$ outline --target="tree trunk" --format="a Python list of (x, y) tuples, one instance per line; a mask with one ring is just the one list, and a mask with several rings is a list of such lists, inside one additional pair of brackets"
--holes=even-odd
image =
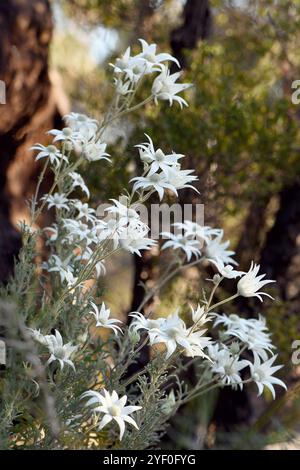
[(194, 49), (197, 45), (197, 41), (206, 39), (210, 36), (212, 25), (212, 18), (209, 0), (187, 0), (184, 7), (183, 14), (183, 21), (182, 25), (171, 33), (171, 45), (173, 54), (179, 61), (182, 68), (186, 68), (187, 64), (184, 52), (185, 49), (190, 50)]
[(300, 254), (300, 242), (299, 238), (300, 228), (300, 185), (297, 183), (289, 187), (283, 189), (280, 195), (280, 205), (274, 223), (267, 236), (261, 255), (261, 270), (266, 273), (267, 278), (276, 280), (282, 300), (300, 300), (300, 282), (299, 284), (300, 274), (299, 262)]
[(48, 75), (48, 60), (49, 48), (52, 32), (52, 18), (49, 0), (6, 0), (0, 3), (0, 79), (4, 82), (6, 90), (6, 104), (0, 104), (1, 109), (0, 122), (0, 228), (0, 282), (6, 282), (12, 271), (13, 259), (18, 253), (21, 243), (19, 233), (14, 226), (18, 220), (24, 220), (28, 219), (27, 201), (33, 193), (39, 168), (34, 159), (33, 153), (28, 150), (30, 146), (37, 142), (45, 142), (45, 130), (60, 125), (60, 114), (57, 108), (55, 98)]

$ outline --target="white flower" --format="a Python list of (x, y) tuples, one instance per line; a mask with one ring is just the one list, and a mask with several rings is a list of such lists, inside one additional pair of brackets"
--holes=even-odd
[(141, 406), (125, 406), (127, 399), (126, 395), (120, 398), (119, 397), (115, 390), (110, 394), (107, 390), (103, 390), (104, 395), (98, 392), (90, 390), (85, 392), (81, 395), (81, 398), (90, 398), (84, 406), (92, 406), (95, 413), (103, 413), (104, 415), (99, 424), (98, 430), (103, 429), (107, 424), (113, 420), (116, 421), (120, 429), (120, 440), (121, 442), (125, 429), (125, 423), (129, 423), (137, 429), (139, 429), (135, 421), (129, 415), (134, 412), (141, 409)]
[(94, 228), (92, 229), (85, 223), (80, 220), (68, 219), (64, 219), (63, 223), (68, 233), (66, 237), (69, 242), (80, 242), (84, 241), (88, 245), (92, 243), (97, 242), (96, 231)]
[(273, 376), (274, 373), (283, 367), (282, 365), (272, 366), (277, 357), (277, 355), (272, 356), (271, 358), (264, 362), (262, 362), (259, 356), (254, 351), (254, 362), (249, 364), (251, 372), (251, 376), (253, 380), (256, 384), (258, 388), (258, 397), (263, 393), (264, 387), (267, 387), (271, 392), (274, 399), (275, 399), (275, 392), (273, 384), (279, 385), (285, 389), (287, 388), (283, 381)]
[(130, 80), (123, 82), (122, 79), (118, 78), (114, 78), (114, 81), (116, 89), (116, 93), (120, 95), (124, 96), (128, 94), (133, 92), (133, 90), (129, 88), (131, 87), (131, 82)]
[(66, 143), (75, 144), (78, 138), (77, 133), (73, 131), (74, 130), (70, 127), (65, 127), (61, 130), (53, 129), (47, 133), (54, 136), (53, 142), (61, 141)]
[(51, 354), (49, 360), (48, 358), (47, 364), (49, 364), (56, 360), (59, 361), (60, 367), (62, 371), (65, 363), (72, 367), (75, 372), (75, 367), (73, 363), (70, 359), (73, 353), (77, 350), (78, 346), (72, 346), (70, 342), (64, 345), (63, 342), (62, 337), (58, 330), (55, 330), (55, 335), (48, 335), (48, 341), (47, 346)]
[(231, 264), (225, 265), (220, 259), (217, 261), (211, 259), (211, 260), (217, 268), (222, 277), (229, 279), (234, 279), (243, 275), (246, 272), (234, 270), (233, 266), (229, 265)]
[(177, 195), (176, 187), (172, 185), (168, 182), (167, 176), (163, 173), (156, 173), (149, 176), (141, 177), (136, 177), (130, 180), (135, 182), (133, 188), (134, 192), (141, 188), (141, 189), (146, 190), (155, 190), (158, 194), (161, 201), (164, 195), (164, 190), (169, 189)]
[(69, 206), (68, 205), (69, 201), (65, 194), (56, 192), (52, 195), (46, 195), (41, 198), (43, 200), (47, 200), (48, 208), (49, 210), (51, 207), (55, 207), (58, 209), (64, 209), (69, 210)]
[(45, 346), (46, 346), (50, 343), (49, 342), (50, 335), (43, 335), (39, 330), (28, 328), (28, 330), (33, 340)]
[(77, 217), (79, 219), (85, 219), (88, 221), (94, 221), (95, 219), (95, 210), (88, 205), (87, 203), (83, 203), (79, 200), (76, 200), (74, 203), (74, 207), (76, 208), (78, 212)]
[(67, 272), (73, 272), (73, 268), (71, 264), (70, 265), (71, 256), (68, 256), (65, 260), (61, 259), (58, 255), (52, 254), (49, 259), (47, 263), (43, 263), (43, 268), (47, 270), (49, 272), (58, 272), (60, 276), (62, 282), (66, 280), (67, 276)]
[(223, 234), (223, 230), (219, 235), (212, 239), (208, 241), (205, 247), (204, 252), (205, 257), (210, 261), (220, 263), (237, 265), (237, 262), (231, 257), (236, 253), (227, 249), (230, 244), (230, 240), (222, 243)]
[(49, 145), (46, 147), (41, 144), (36, 144), (30, 148), (32, 149), (30, 150), (39, 150), (39, 152), (36, 157), (35, 156), (36, 161), (43, 158), (49, 158), (52, 165), (58, 166), (61, 160), (68, 161), (66, 156), (63, 156), (59, 150), (58, 148), (53, 145)]
[(170, 166), (174, 166), (178, 161), (179, 159), (184, 157), (184, 154), (179, 154), (173, 153), (166, 156), (160, 148), (155, 150), (153, 143), (150, 137), (146, 134), (145, 134), (149, 141), (145, 143), (137, 145), (136, 146), (139, 150), (141, 160), (148, 165), (150, 165), (150, 169), (148, 173), (148, 177), (160, 170), (164, 173), (166, 173)]
[(226, 328), (226, 335), (231, 336), (235, 336), (251, 350), (256, 353), (265, 361), (268, 357), (267, 351), (271, 353), (275, 347), (272, 343), (269, 332), (267, 333), (268, 329), (266, 325), (266, 320), (260, 315), (258, 320), (253, 318), (249, 319), (242, 318), (234, 314), (228, 316), (224, 315), (216, 315), (214, 326), (217, 326), (222, 323)]
[(155, 319), (147, 318), (142, 314), (139, 312), (133, 312), (128, 315), (134, 318), (130, 326), (132, 328), (136, 331), (139, 331), (140, 329), (144, 329), (148, 331), (159, 329), (165, 319), (161, 318)]
[(141, 256), (140, 250), (148, 250), (157, 243), (146, 236), (149, 231), (149, 227), (139, 220), (134, 220), (126, 227), (121, 227), (119, 230), (120, 243), (123, 249), (128, 251), (133, 254), (138, 254), (136, 255)]
[(173, 101), (177, 101), (182, 109), (182, 105), (188, 106), (187, 102), (181, 97), (176, 95), (191, 86), (190, 84), (177, 84), (176, 81), (181, 75), (181, 71), (170, 75), (170, 71), (167, 66), (161, 65), (162, 69), (161, 73), (156, 77), (153, 83), (152, 88), (152, 94), (154, 98), (155, 103), (157, 104), (158, 100), (168, 100), (171, 106), (173, 103)]
[(129, 80), (135, 83), (146, 73), (149, 73), (148, 63), (141, 57), (135, 56), (131, 56), (131, 50), (129, 46), (121, 58), (117, 58), (115, 64), (110, 64), (114, 69), (114, 73), (118, 74), (122, 74), (124, 73)]
[(216, 314), (216, 319), (214, 323), (215, 328), (216, 327), (220, 324), (224, 325), (228, 330), (229, 335), (231, 330), (239, 330), (239, 329), (243, 330), (245, 329), (247, 320), (235, 314), (231, 314), (228, 316), (224, 314), (220, 315), (221, 314)]
[(208, 321), (212, 320), (211, 319), (206, 312), (205, 307), (198, 304), (196, 310), (190, 305), (191, 310), (192, 314), (192, 318), (195, 324), (196, 322), (198, 327), (199, 326), (201, 326)]
[(171, 55), (167, 53), (161, 53), (157, 54), (156, 51), (157, 45), (155, 44), (149, 44), (143, 39), (139, 39), (140, 42), (142, 46), (142, 52), (136, 56), (138, 57), (136, 58), (143, 58), (149, 65), (148, 64), (148, 69), (150, 72), (154, 70), (154, 71), (158, 69), (157, 68), (153, 67), (165, 61), (171, 61), (175, 63), (179, 68), (180, 66), (178, 60)]
[(239, 360), (239, 358), (232, 355), (230, 351), (226, 348), (218, 350), (215, 345), (213, 351), (209, 351), (209, 356), (213, 359), (214, 363), (211, 369), (212, 371), (220, 376), (221, 383), (225, 385), (230, 385), (234, 388), (238, 386), (242, 389), (243, 385), (241, 377), (239, 373), (243, 369), (249, 365), (249, 361), (245, 360)]
[[(180, 169), (180, 165), (174, 165), (173, 167), (169, 167), (167, 171), (167, 182), (177, 190), (188, 188), (192, 189), (198, 193), (200, 192), (193, 186), (189, 183), (199, 180), (197, 176), (190, 174), (194, 172), (194, 170), (182, 170)], [(175, 193), (177, 196), (177, 192), (173, 190)]]
[(83, 144), (82, 152), (84, 156), (88, 161), (93, 162), (98, 161), (104, 159), (108, 161), (111, 161), (108, 157), (109, 155), (106, 151), (107, 144), (103, 142), (100, 141), (90, 140)]
[[(50, 242), (54, 242), (57, 240), (58, 236), (58, 228), (57, 224), (53, 224), (53, 225), (49, 227), (45, 227), (43, 230), (45, 231), (47, 235), (49, 243)], [(47, 232), (50, 232), (50, 234), (48, 233)]]
[[(207, 329), (194, 331), (192, 327), (187, 330), (187, 340), (189, 344), (185, 349), (184, 354), (188, 357), (200, 357), (205, 358), (210, 360), (207, 354), (204, 353), (204, 349), (208, 347), (211, 341), (210, 337), (203, 336), (207, 330)], [(201, 325), (197, 325), (197, 327)]]
[(80, 187), (82, 191), (86, 194), (88, 198), (90, 197), (90, 193), (88, 188), (85, 183), (84, 180), (80, 174), (76, 172), (70, 172), (69, 175), (72, 180), (72, 189), (77, 188), (75, 187)]
[(263, 292), (259, 291), (262, 287), (270, 283), (277, 282), (273, 280), (262, 280), (265, 276), (265, 274), (257, 275), (261, 265), (257, 265), (252, 262), (249, 270), (239, 281), (237, 285), (237, 292), (240, 296), (247, 297), (258, 297), (260, 301), (263, 301), (261, 295), (265, 295), (272, 299), (274, 298), (269, 295)]
[(183, 320), (178, 317), (178, 311), (164, 319), (158, 329), (151, 329), (149, 332), (150, 344), (164, 343), (167, 349), (166, 358), (167, 359), (173, 354), (176, 349), (178, 345), (185, 349), (189, 349), (190, 344), (187, 338), (187, 331), (186, 326)]
[(115, 250), (119, 245), (119, 223), (115, 218), (111, 218), (106, 222), (99, 220), (97, 222), (96, 229), (96, 233), (99, 241), (101, 242), (108, 239), (112, 240), (114, 248)]
[(92, 314), (95, 318), (97, 327), (101, 327), (105, 328), (112, 329), (116, 336), (118, 333), (118, 331), (122, 332), (121, 328), (115, 324), (118, 323), (123, 323), (119, 320), (115, 319), (110, 319), (110, 309), (106, 307), (104, 302), (102, 302), (100, 310), (99, 308), (95, 303), (91, 302), (90, 302), (93, 309), (93, 310), (88, 313)]
[[(139, 215), (133, 207), (128, 206), (125, 204), (123, 204), (115, 199), (110, 199), (114, 202), (114, 206), (108, 207), (108, 208), (104, 210), (110, 214), (114, 214), (114, 215), (118, 221), (118, 223), (120, 227), (131, 223), (131, 221), (134, 221), (139, 219)], [(127, 202), (127, 198), (126, 200), (123, 202)]]
[(189, 237), (196, 238), (200, 241), (202, 241), (209, 242), (214, 235), (218, 236), (223, 231), (220, 229), (214, 229), (208, 226), (203, 226), (198, 224), (198, 223), (188, 220), (186, 220), (182, 223), (176, 223), (172, 224), (178, 229), (183, 230), (185, 236)]
[[(72, 288), (76, 283), (77, 285), (78, 278), (74, 276), (73, 272), (71, 270), (67, 270), (65, 274), (65, 281), (66, 281), (69, 288)], [(79, 287), (83, 284), (81, 283), (76, 286)], [(71, 292), (74, 292), (74, 289), (72, 289)]]
[(92, 119), (85, 115), (73, 112), (69, 114), (64, 116), (64, 120), (67, 124), (73, 131), (77, 133), (78, 140), (89, 140), (94, 137), (96, 133), (98, 128), (98, 123), (96, 119)]
[(176, 235), (168, 232), (161, 232), (161, 236), (165, 238), (171, 239), (163, 244), (162, 250), (169, 248), (173, 248), (174, 250), (178, 249), (182, 250), (185, 254), (188, 262), (192, 258), (193, 254), (197, 259), (201, 253), (199, 248), (199, 244), (198, 240), (191, 239), (180, 234)]

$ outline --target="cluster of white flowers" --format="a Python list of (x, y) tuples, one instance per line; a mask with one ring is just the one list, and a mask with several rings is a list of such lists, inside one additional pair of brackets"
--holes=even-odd
[[(113, 198), (101, 219), (89, 204), (73, 197), (74, 190), (80, 189), (88, 201), (90, 192), (78, 169), (81, 163), (103, 160), (110, 161), (105, 144), (101, 139), (102, 131), (109, 121), (104, 119), (102, 123), (78, 113), (71, 113), (64, 118), (67, 127), (61, 130), (53, 129), (49, 133), (53, 138), (53, 143), (47, 147), (37, 144), (32, 148), (38, 151), (36, 160), (45, 159), (45, 168), (49, 165), (54, 174), (55, 184), (50, 192), (41, 198), (41, 206), (34, 208), (33, 216), (44, 208), (55, 209), (56, 217), (55, 223), (44, 229), (50, 254), (42, 267), (61, 289), (63, 294), (58, 299), (57, 313), (60, 306), (59, 301), (72, 293), (72, 305), (76, 304), (78, 290), (84, 297), (84, 283), (105, 273), (105, 259), (117, 250), (123, 249), (141, 256), (141, 250), (149, 250), (156, 242), (148, 237), (149, 229), (138, 214), (138, 204), (147, 200), (152, 194), (157, 193), (161, 201), (167, 191), (177, 195), (178, 190), (185, 188), (195, 189), (192, 185), (197, 179), (192, 170), (182, 170), (179, 162), (185, 155), (175, 153), (165, 154), (160, 148), (156, 149), (150, 137), (146, 135), (148, 142), (137, 145), (144, 168), (143, 175), (132, 178), (133, 185), (132, 193), (122, 197), (122, 202)], [(213, 313), (222, 305), (238, 296), (257, 297), (262, 301), (261, 288), (274, 281), (263, 279), (265, 275), (258, 275), (260, 267), (252, 263), (248, 272), (239, 271), (234, 268), (238, 263), (233, 259), (234, 252), (228, 249), (230, 241), (223, 241), (223, 231), (187, 220), (173, 225), (176, 233), (162, 232), (162, 236), (168, 239), (161, 249), (180, 250), (179, 268), (202, 262), (209, 262), (218, 271), (212, 279), (213, 285), (209, 299), (200, 300), (195, 310), (192, 306), (188, 322), (179, 316), (179, 309), (167, 317), (145, 317), (140, 311), (131, 313), (132, 321), (128, 329), (119, 327), (120, 320), (111, 318), (111, 313), (103, 301), (100, 306), (88, 296), (84, 305), (84, 322), (88, 325), (87, 318), (93, 317), (95, 326), (108, 329), (116, 341), (136, 346), (142, 333), (151, 346), (162, 345), (165, 351), (164, 361), (168, 365), (182, 355), (201, 359), (211, 380), (207, 382), (207, 387), (228, 385), (242, 388), (245, 382), (256, 382), (260, 395), (266, 386), (275, 397), (274, 384), (285, 387), (284, 382), (272, 376), (281, 366), (273, 366), (276, 357), (265, 319), (261, 316), (257, 319), (243, 319), (237, 316)], [(160, 100), (177, 101), (181, 106), (188, 103), (177, 94), (189, 86), (177, 84), (179, 73), (171, 74), (164, 62), (177, 60), (168, 54), (156, 54), (156, 45), (141, 40), (142, 52), (132, 57), (130, 48), (113, 64), (117, 96), (125, 100), (132, 95), (139, 81), (144, 75), (157, 74), (152, 85), (151, 99), (156, 102)], [(129, 415), (142, 406), (125, 406), (127, 398), (124, 394), (120, 399), (116, 390), (107, 391), (102, 383), (102, 391), (89, 390), (83, 393), (82, 398), (89, 398), (86, 405), (94, 415), (100, 414), (102, 418), (98, 426), (99, 431), (113, 420), (118, 424), (122, 440), (126, 422), (137, 428), (137, 424)], [(30, 332), (34, 340), (48, 350), (50, 356), (45, 364), (57, 361), (62, 369), (69, 364), (76, 374), (73, 358), (81, 345), (73, 346), (71, 341), (64, 345), (61, 333), (55, 329), (55, 334), (44, 335), (37, 329), (31, 328)], [(237, 279), (236, 294), (228, 299), (213, 304), (215, 292), (224, 278)], [(206, 335), (208, 322), (222, 329), (217, 341)], [(116, 116), (120, 115), (120, 108), (116, 107)], [(243, 377), (248, 367), (248, 378)]]
[(75, 352), (78, 348), (78, 346), (73, 346), (71, 341), (64, 345), (62, 337), (59, 331), (55, 329), (55, 334), (47, 335), (43, 335), (39, 330), (29, 329), (30, 334), (34, 340), (42, 345), (47, 347), (50, 354), (47, 364), (49, 364), (55, 361), (59, 362), (61, 370), (63, 369), (65, 364), (71, 366), (75, 370), (74, 364), (70, 358)]
[[(208, 346), (211, 338), (203, 336), (207, 329), (201, 329), (202, 326), (211, 319), (203, 311), (201, 316), (194, 322), (193, 326), (187, 328), (186, 324), (179, 316), (178, 311), (166, 317), (155, 319), (148, 319), (138, 312), (130, 314), (134, 319), (131, 326), (135, 331), (146, 330), (149, 337), (149, 341), (151, 345), (160, 343), (165, 345), (167, 351), (166, 356), (167, 360), (174, 352), (178, 347), (186, 356), (193, 357), (199, 356), (202, 357), (207, 357), (203, 350)], [(197, 315), (192, 309), (194, 321)], [(199, 311), (200, 307), (199, 305), (197, 311)]]
[(154, 73), (158, 73), (153, 82), (151, 98), (153, 98), (156, 104), (160, 100), (167, 100), (172, 105), (173, 101), (178, 102), (181, 107), (184, 105), (187, 106), (187, 102), (177, 94), (191, 86), (190, 84), (180, 84), (176, 83), (182, 72), (171, 74), (169, 68), (162, 62), (175, 62), (179, 68), (178, 60), (166, 53), (156, 53), (156, 44), (148, 44), (145, 40), (140, 39), (142, 51), (132, 57), (130, 47), (128, 47), (122, 57), (117, 59), (115, 64), (111, 64), (116, 75), (115, 82), (116, 89), (118, 94), (125, 96), (133, 92), (137, 84), (143, 77)]
[[(245, 382), (254, 381), (258, 387), (259, 395), (262, 394), (264, 387), (268, 387), (275, 399), (275, 392), (273, 384), (279, 385), (286, 389), (286, 385), (279, 379), (272, 375), (283, 366), (272, 366), (277, 357), (272, 351), (276, 348), (272, 343), (266, 324), (265, 318), (260, 315), (258, 319), (252, 318), (248, 319), (242, 318), (235, 314), (228, 315), (217, 315), (214, 324), (215, 327), (222, 325), (225, 329), (219, 333), (223, 341), (209, 345), (209, 356), (213, 361), (212, 372), (218, 374), (221, 379), (224, 383), (229, 385), (243, 387), (243, 382), (240, 372), (249, 366), (250, 377)], [(240, 360), (240, 354), (246, 350), (251, 352), (253, 363), (250, 359), (244, 359)], [(234, 341), (228, 342), (234, 337)]]
[(145, 143), (137, 145), (139, 149), (141, 161), (144, 163), (144, 176), (133, 178), (134, 183), (133, 190), (134, 192), (138, 190), (156, 192), (158, 193), (160, 200), (162, 200), (165, 190), (169, 190), (178, 196), (177, 190), (186, 188), (190, 188), (196, 190), (190, 183), (197, 180), (198, 178), (191, 174), (195, 170), (182, 170), (178, 160), (184, 157), (184, 155), (174, 153), (166, 155), (161, 149), (155, 149), (152, 141), (150, 137), (146, 135), (149, 141)]

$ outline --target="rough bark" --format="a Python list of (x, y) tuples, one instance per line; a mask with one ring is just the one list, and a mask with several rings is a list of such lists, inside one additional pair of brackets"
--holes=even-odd
[(48, 60), (49, 48), (52, 32), (52, 20), (49, 0), (8, 0), (0, 3), (0, 78), (6, 85), (6, 104), (1, 104), (0, 125), (0, 259), (0, 282), (6, 281), (12, 270), (13, 260), (20, 248), (20, 236), (13, 223), (20, 219), (28, 218), (27, 201), (33, 192), (39, 168), (35, 163), (32, 152), (27, 149), (36, 142), (45, 142), (44, 131), (59, 123), (60, 116), (48, 74)]

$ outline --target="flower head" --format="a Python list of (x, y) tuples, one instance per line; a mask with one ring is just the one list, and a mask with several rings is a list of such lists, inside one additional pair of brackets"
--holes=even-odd
[(101, 327), (105, 328), (112, 329), (115, 334), (117, 335), (119, 330), (119, 332), (123, 333), (120, 327), (115, 324), (118, 323), (123, 323), (119, 320), (115, 319), (110, 319), (110, 309), (106, 307), (104, 302), (102, 302), (100, 310), (99, 308), (95, 303), (91, 302), (91, 307), (92, 305), (93, 310), (88, 313), (92, 314), (95, 318), (97, 327)]
[(237, 265), (237, 262), (231, 256), (235, 254), (234, 251), (227, 250), (230, 244), (230, 241), (222, 242), (223, 234), (222, 230), (221, 233), (215, 237), (208, 241), (205, 247), (204, 252), (205, 257), (210, 261), (220, 264), (230, 264)]
[(145, 134), (149, 141), (145, 143), (137, 145), (136, 146), (139, 150), (141, 160), (145, 163), (150, 167), (148, 174), (150, 176), (160, 170), (164, 173), (167, 174), (169, 168), (177, 164), (178, 160), (185, 156), (182, 154), (178, 154), (174, 153), (166, 155), (160, 148), (155, 150), (153, 143), (150, 137), (146, 134)]
[(164, 238), (168, 238), (170, 239), (163, 244), (162, 249), (163, 250), (167, 248), (173, 248), (174, 250), (179, 249), (184, 252), (188, 262), (192, 258), (193, 254), (197, 259), (201, 253), (199, 248), (200, 246), (198, 240), (192, 239), (179, 234), (177, 235), (167, 232), (162, 232), (161, 234)]
[(37, 161), (43, 158), (49, 158), (50, 162), (56, 167), (60, 164), (61, 160), (68, 161), (66, 156), (62, 155), (58, 148), (54, 145), (43, 146), (42, 144), (36, 144), (30, 148), (32, 149), (30, 150), (38, 150), (39, 152), (35, 158), (36, 160)]
[(258, 396), (263, 393), (264, 387), (267, 387), (271, 392), (274, 399), (275, 399), (275, 392), (273, 384), (279, 385), (285, 389), (287, 388), (283, 381), (273, 376), (273, 374), (283, 367), (282, 365), (272, 366), (278, 356), (276, 354), (264, 362), (262, 362), (258, 354), (254, 353), (254, 362), (249, 364), (251, 372), (251, 376), (253, 380), (256, 384), (258, 388)]
[(142, 314), (139, 312), (133, 312), (129, 314), (133, 319), (134, 319), (131, 324), (130, 327), (135, 330), (138, 331), (141, 329), (146, 329), (144, 330), (150, 331), (154, 329), (159, 329), (163, 322), (162, 318), (157, 319), (147, 318)]
[(139, 39), (142, 47), (142, 52), (136, 56), (137, 58), (141, 58), (145, 60), (148, 65), (149, 72), (160, 69), (154, 66), (156, 66), (165, 61), (171, 61), (175, 63), (179, 68), (180, 66), (178, 60), (171, 55), (167, 53), (162, 53), (156, 54), (157, 44), (149, 44), (143, 39)]
[(242, 379), (240, 375), (240, 371), (249, 365), (249, 361), (245, 360), (239, 360), (239, 356), (234, 356), (227, 347), (220, 348), (215, 345), (211, 352), (209, 348), (209, 357), (212, 357), (213, 361), (213, 364), (211, 368), (212, 372), (218, 374), (220, 377), (220, 381), (225, 385), (230, 385), (235, 389), (238, 385), (242, 390), (243, 386)]
[(78, 173), (76, 172), (70, 172), (69, 175), (72, 181), (72, 189), (77, 188), (75, 187), (80, 187), (82, 191), (86, 194), (88, 198), (90, 197), (90, 193), (88, 188), (84, 181), (83, 177)]
[(272, 299), (274, 299), (269, 294), (259, 291), (262, 287), (270, 283), (277, 282), (273, 280), (262, 280), (265, 276), (265, 274), (258, 275), (259, 270), (261, 265), (257, 265), (252, 262), (249, 270), (239, 281), (237, 285), (237, 291), (240, 296), (247, 297), (258, 297), (260, 301), (263, 301), (261, 295), (264, 295)]
[(235, 270), (232, 265), (229, 264), (225, 265), (221, 259), (220, 259), (216, 261), (212, 259), (211, 260), (213, 263), (217, 268), (221, 276), (228, 279), (234, 279), (241, 276), (246, 273), (244, 272)]
[(54, 361), (59, 361), (60, 367), (62, 371), (64, 364), (70, 365), (75, 371), (74, 363), (70, 359), (73, 353), (77, 350), (78, 346), (73, 346), (70, 342), (64, 345), (62, 337), (58, 330), (55, 330), (55, 335), (48, 335), (47, 337), (48, 341), (46, 345), (51, 353), (50, 357), (47, 362), (47, 365)]
[(65, 194), (56, 192), (52, 195), (47, 195), (40, 199), (44, 199), (47, 200), (48, 210), (52, 207), (56, 207), (58, 209), (64, 209), (69, 210), (69, 204), (68, 206), (69, 201)]
[(98, 128), (98, 124), (97, 120), (89, 118), (88, 116), (78, 113), (72, 112), (69, 114), (64, 116), (63, 118), (69, 128), (71, 128), (74, 133), (76, 133), (77, 140), (85, 140), (83, 141), (89, 140), (94, 137), (96, 133)]
[(171, 107), (174, 101), (178, 102), (182, 109), (183, 105), (188, 106), (187, 102), (181, 97), (176, 95), (191, 86), (191, 84), (180, 84), (176, 83), (177, 79), (181, 76), (181, 72), (177, 72), (171, 75), (169, 68), (165, 65), (161, 65), (162, 71), (155, 79), (152, 86), (152, 95), (153, 93), (155, 103), (157, 104), (158, 100), (168, 100)]

